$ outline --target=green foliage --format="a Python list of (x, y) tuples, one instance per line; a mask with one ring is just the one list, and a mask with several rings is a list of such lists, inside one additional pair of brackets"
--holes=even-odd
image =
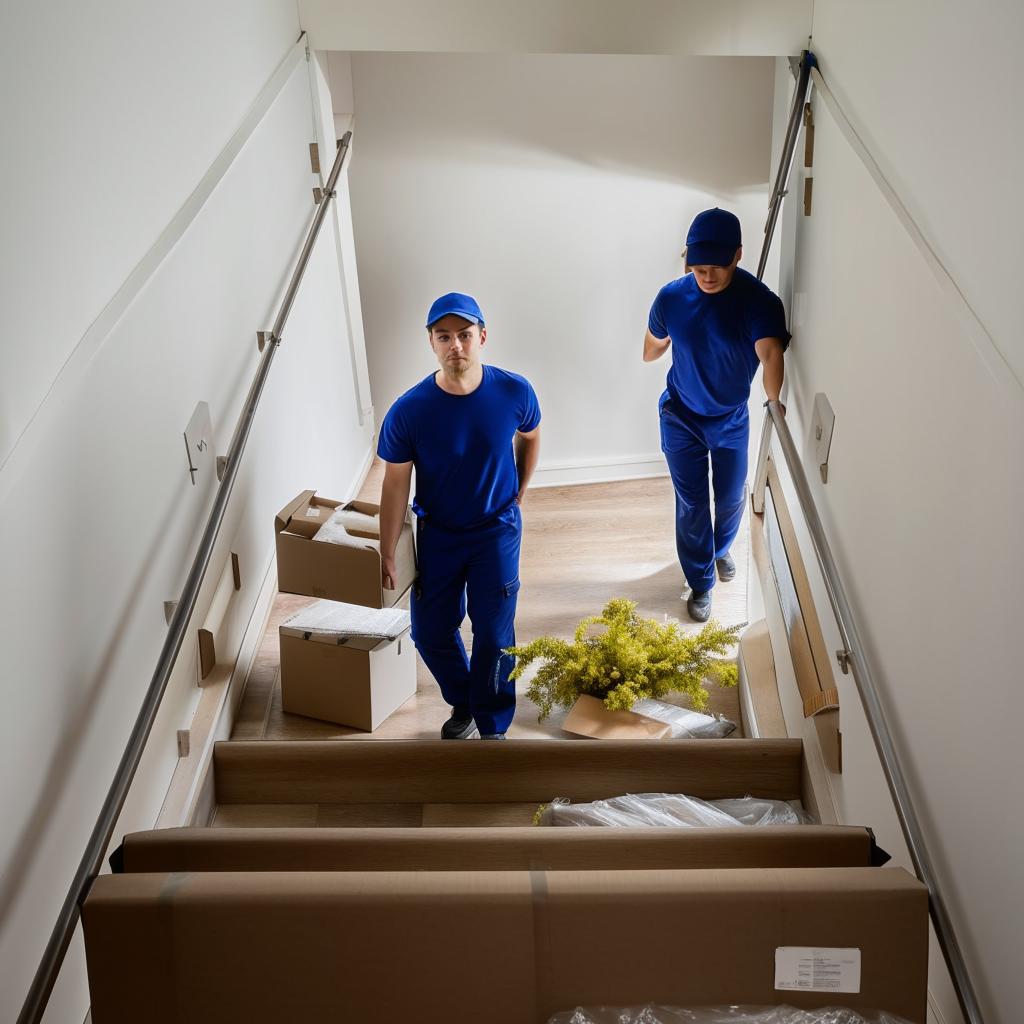
[[(610, 601), (599, 616), (587, 617), (578, 625), (572, 642), (553, 637), (542, 637), (522, 646), (505, 650), (519, 659), (510, 677), (517, 680), (534, 660), (544, 659), (544, 663), (528, 686), (528, 696), (540, 707), (539, 721), (547, 717), (556, 705), (568, 709), (582, 693), (601, 698), (609, 710), (629, 710), (638, 699), (661, 698), (673, 692), (688, 693), (693, 709), (700, 711), (707, 707), (708, 693), (703, 681), (709, 677), (722, 686), (736, 686), (738, 673), (735, 663), (720, 658), (738, 639), (740, 626), (724, 627), (712, 619), (696, 634), (686, 635), (675, 621), (662, 623), (636, 615), (636, 602), (620, 598)], [(596, 635), (587, 635), (593, 625), (606, 627)]]

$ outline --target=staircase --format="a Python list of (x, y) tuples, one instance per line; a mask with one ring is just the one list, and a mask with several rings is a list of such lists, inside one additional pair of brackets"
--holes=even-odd
[[(845, 826), (645, 829), (543, 828), (529, 824), (537, 806), (561, 795), (580, 802), (634, 792), (680, 792), (708, 799), (748, 795), (800, 800), (804, 775), (800, 740), (727, 740), (657, 742), (524, 740), (500, 744), (405, 741), (222, 742), (214, 753), (219, 827), (171, 829), (130, 835), (123, 844), (123, 872), (98, 878), (83, 910), (94, 1024), (127, 1022), (434, 1021), (540, 1022), (577, 1005), (776, 1003), (882, 1009), (924, 1022), (928, 939), (926, 890), (902, 869), (881, 868), (869, 829)], [(776, 991), (776, 950), (793, 946), (858, 952), (859, 992)], [(301, 809), (308, 827), (255, 826), (268, 809)]]

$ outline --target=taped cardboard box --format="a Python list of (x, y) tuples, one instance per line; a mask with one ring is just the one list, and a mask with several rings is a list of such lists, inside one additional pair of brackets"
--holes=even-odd
[(279, 626), (282, 701), (283, 711), (372, 731), (416, 693), (415, 651), (411, 641), (409, 613), (395, 609), (371, 610), (337, 602), (317, 601), (290, 618)]
[(379, 515), (379, 504), (359, 501), (343, 503), (317, 496), (315, 491), (308, 490), (301, 493), (281, 510), (275, 518), (278, 583), (280, 591), (379, 608), (394, 606), (408, 592), (416, 576), (412, 513), (407, 512), (396, 549), (397, 580), (394, 590), (384, 590), (382, 585), (379, 535), (369, 530), (350, 530), (354, 544), (335, 544), (314, 540), (315, 535), (336, 510), (342, 509), (372, 517)]
[(606, 709), (601, 699), (583, 693), (577, 700), (563, 722), (562, 729), (573, 734), (599, 739), (665, 739), (671, 737), (671, 727), (665, 723), (632, 711)]
[[(82, 910), (95, 1024), (247, 1021), (251, 1024), (291, 1021), (416, 1021), (425, 1024), (524, 1024), (579, 1005), (796, 1005), (882, 1009), (925, 1024), (928, 936), (927, 889), (900, 868), (787, 868), (714, 870), (534, 871), (232, 872), (100, 875)], [(210, 967), (227, 962), (245, 965), (245, 971)], [(451, 964), (459, 963), (459, 985), (451, 984)]]

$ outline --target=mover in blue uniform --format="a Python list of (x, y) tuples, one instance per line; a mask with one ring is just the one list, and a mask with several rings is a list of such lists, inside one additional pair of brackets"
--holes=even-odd
[[(515, 645), (514, 620), (519, 584), (519, 560), (522, 525), (520, 507), (539, 454), (541, 412), (532, 385), (521, 376), (481, 362), (480, 353), (487, 339), (484, 319), (476, 300), (467, 295), (451, 292), (434, 301), (427, 318), (428, 341), (441, 367), (399, 398), (386, 415), (379, 434), (378, 454), (386, 464), (381, 506), (381, 551), (384, 586), (391, 590), (395, 573), (394, 554), (409, 498), (412, 469), (417, 473), (413, 507), (417, 520), (418, 577), (411, 602), (413, 642), (453, 711), (440, 732), (443, 738), (503, 739), (515, 711), (515, 686), (508, 678), (515, 661), (501, 649)], [(468, 610), (473, 629), (472, 655), (468, 659), (459, 631)]]
[[(735, 563), (729, 553), (743, 514), (749, 429), (747, 405), (751, 383), (759, 364), (764, 366), (764, 389), (769, 400), (779, 400), (784, 375), (783, 354), (790, 340), (781, 299), (738, 264), (742, 252), (740, 222), (732, 213), (717, 208), (700, 213), (689, 227), (685, 255), (687, 275), (662, 287), (651, 308), (642, 358), (652, 362), (671, 348), (672, 362), (659, 406), (662, 446), (675, 490), (677, 554), (691, 592), (687, 602), (688, 613), (697, 622), (709, 619), (716, 571), (723, 582), (735, 577)], [(707, 482), (709, 455), (715, 506), (713, 523)]]

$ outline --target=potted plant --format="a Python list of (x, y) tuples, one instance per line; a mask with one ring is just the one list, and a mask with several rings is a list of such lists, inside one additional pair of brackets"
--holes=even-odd
[(600, 615), (589, 617), (579, 622), (572, 641), (547, 636), (505, 651), (519, 659), (510, 677), (517, 680), (533, 662), (541, 658), (544, 662), (529, 684), (527, 694), (539, 707), (539, 720), (544, 720), (556, 706), (570, 710), (580, 699), (599, 700), (608, 712), (629, 712), (638, 700), (657, 699), (679, 692), (687, 694), (695, 712), (705, 710), (709, 695), (704, 681), (710, 678), (722, 686), (736, 686), (738, 675), (736, 664), (721, 658), (737, 641), (741, 626), (723, 627), (712, 619), (698, 632), (687, 636), (678, 623), (639, 617), (635, 602), (620, 598), (609, 601)]

